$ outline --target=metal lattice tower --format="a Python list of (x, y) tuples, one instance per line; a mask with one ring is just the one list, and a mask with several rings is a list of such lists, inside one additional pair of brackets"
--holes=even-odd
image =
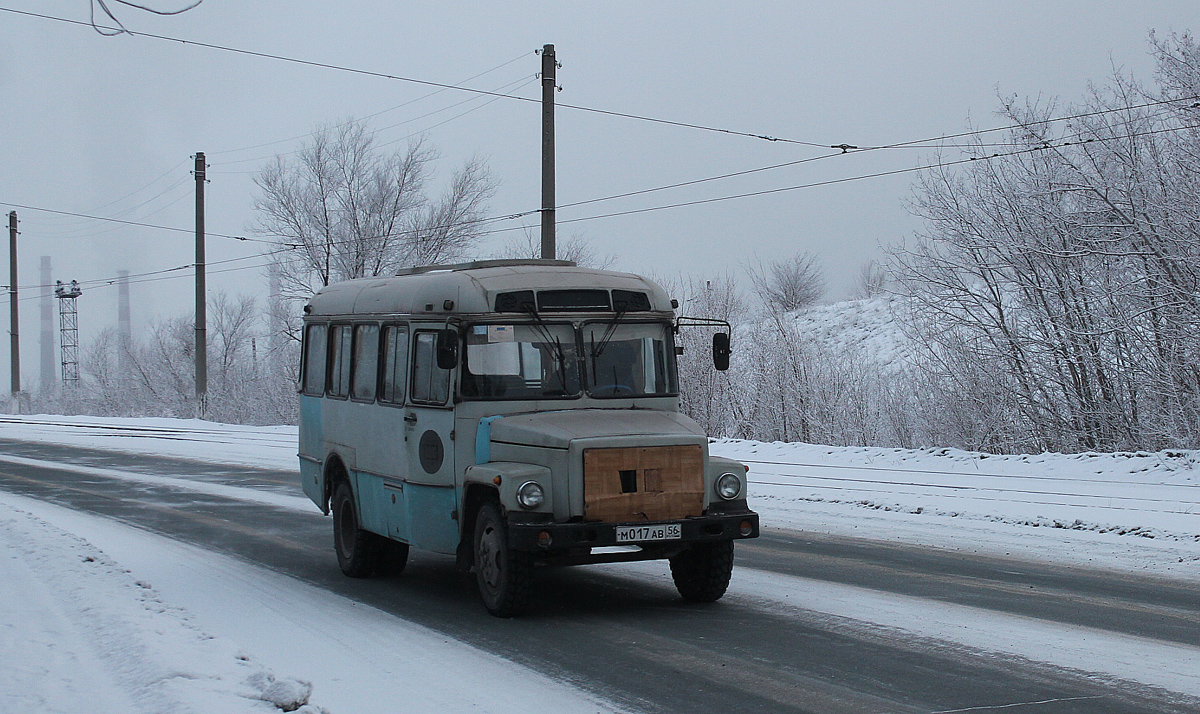
[(55, 295), (59, 300), (60, 342), (62, 365), (62, 378), (65, 385), (76, 386), (79, 380), (78, 359), (78, 328), (76, 300), (82, 292), (77, 281), (72, 280), (68, 285), (56, 280)]

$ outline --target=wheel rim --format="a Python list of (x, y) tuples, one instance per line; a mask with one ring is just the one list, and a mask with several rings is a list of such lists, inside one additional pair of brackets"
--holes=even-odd
[(479, 567), (484, 585), (493, 592), (499, 589), (502, 572), (502, 566), (500, 560), (502, 555), (497, 531), (494, 526), (488, 525), (481, 535), (478, 552), (479, 556)]

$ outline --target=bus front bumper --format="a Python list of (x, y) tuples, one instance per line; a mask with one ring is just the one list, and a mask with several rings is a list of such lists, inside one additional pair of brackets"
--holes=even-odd
[[(510, 511), (508, 522), (508, 545), (515, 550), (539, 552), (555, 552), (623, 545), (638, 546), (656, 551), (678, 550), (685, 546), (697, 543), (754, 538), (759, 536), (759, 515), (747, 508), (744, 500), (711, 507), (706, 515), (669, 521), (618, 523), (554, 523), (547, 514), (521, 514)], [(667, 531), (666, 526), (679, 525), (678, 537), (672, 531), (667, 538), (655, 538)], [(628, 539), (631, 527), (636, 529), (633, 540)], [(625, 538), (618, 541), (618, 530), (622, 531)], [(646, 540), (639, 540), (642, 535), (649, 536)]]

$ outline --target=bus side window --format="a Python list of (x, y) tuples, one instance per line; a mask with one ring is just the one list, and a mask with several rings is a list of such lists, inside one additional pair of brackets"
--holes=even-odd
[(444, 404), (449, 396), (449, 370), (438, 368), (436, 360), (437, 331), (419, 331), (415, 333), (412, 396), (413, 401), (437, 404)]
[(320, 396), (324, 394), (326, 370), (326, 326), (322, 324), (311, 324), (306, 327), (303, 366), (303, 392), (308, 395)]
[(408, 330), (405, 326), (390, 325), (385, 327), (383, 342), (383, 359), (381, 364), (380, 401), (398, 404), (403, 403), (407, 373), (408, 337)]
[(349, 325), (333, 325), (331, 333), (330, 345), (331, 353), (328, 390), (329, 396), (344, 398), (349, 394), (351, 343), (351, 331)]
[(378, 338), (379, 334), (379, 326), (374, 324), (362, 324), (354, 326), (351, 395), (354, 400), (371, 401), (375, 399), (379, 350)]

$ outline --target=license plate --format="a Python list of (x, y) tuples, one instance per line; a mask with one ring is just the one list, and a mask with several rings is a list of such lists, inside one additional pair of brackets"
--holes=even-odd
[(617, 543), (670, 540), (681, 539), (681, 526), (677, 524), (659, 524), (657, 525), (633, 526), (617, 527), (615, 530)]

